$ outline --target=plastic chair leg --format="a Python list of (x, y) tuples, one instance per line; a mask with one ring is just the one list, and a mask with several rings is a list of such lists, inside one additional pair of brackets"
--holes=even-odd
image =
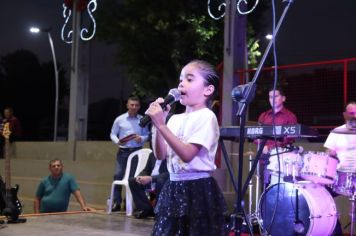
[(109, 201), (109, 203), (107, 207), (108, 207), (107, 212), (109, 214), (113, 213), (112, 212), (113, 199), (114, 195), (115, 184), (113, 183), (112, 183), (110, 196)]

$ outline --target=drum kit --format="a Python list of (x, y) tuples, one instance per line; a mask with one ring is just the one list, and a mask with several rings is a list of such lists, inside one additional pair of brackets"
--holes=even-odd
[[(256, 186), (256, 204), (257, 213), (253, 214), (257, 219), (259, 226), (269, 235), (331, 235), (336, 225), (338, 217), (338, 213), (335, 202), (330, 191), (348, 197), (351, 203), (351, 235), (353, 235), (353, 226), (355, 218), (356, 203), (356, 173), (337, 171), (338, 158), (325, 152), (306, 151), (298, 152), (293, 152), (284, 148), (276, 148), (271, 151), (268, 164), (265, 168), (270, 174), (270, 184), (259, 197), (259, 191)], [(258, 179), (257, 186), (260, 186)], [(249, 190), (251, 196), (251, 186)]]

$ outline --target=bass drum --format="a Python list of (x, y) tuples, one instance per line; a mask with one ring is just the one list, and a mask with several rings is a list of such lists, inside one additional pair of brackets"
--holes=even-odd
[(268, 187), (261, 197), (259, 204), (259, 212), (260, 224), (264, 231), (273, 236), (281, 235), (285, 236), (306, 235), (318, 236), (331, 235), (337, 222), (337, 211), (335, 203), (329, 192), (322, 186), (311, 183), (305, 184), (280, 183)]

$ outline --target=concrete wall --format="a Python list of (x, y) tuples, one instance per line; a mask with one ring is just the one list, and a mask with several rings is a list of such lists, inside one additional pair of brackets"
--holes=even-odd
[[(106, 206), (106, 201), (108, 197), (116, 160), (117, 147), (109, 141), (78, 141), (74, 143), (58, 141), (60, 142), (18, 142), (13, 145), (11, 165), (12, 185), (19, 184), (20, 188), (19, 193), (19, 199), (24, 205), (24, 213), (33, 213), (33, 199), (39, 181), (45, 176), (49, 174), (48, 167), (49, 160), (56, 158), (62, 159), (64, 163), (64, 170), (75, 175), (83, 194), (89, 206), (104, 209)], [(230, 178), (223, 158), (222, 163), (222, 168), (217, 170), (214, 175), (223, 191), (230, 210), (233, 210), (236, 199), (236, 195), (233, 189)], [(342, 196), (335, 199), (336, 204), (341, 216), (342, 225), (346, 225), (349, 221), (349, 200)], [(238, 160), (238, 143), (227, 141), (228, 151), (228, 158), (233, 168), (233, 172), (236, 176)], [(320, 151), (324, 150), (321, 143), (311, 143), (305, 140), (301, 140), (295, 144), (304, 147), (304, 150)], [(256, 152), (255, 145), (246, 142), (245, 147), (243, 180), (248, 175), (248, 151)], [(77, 210), (80, 208), (73, 197), (70, 204), (70, 210)], [(0, 173), (4, 177), (4, 160), (0, 160)], [(248, 194), (244, 196), (246, 210), (249, 202)], [(256, 199), (255, 193), (251, 194), (253, 201)], [(256, 208), (255, 204), (251, 204), (254, 210)]]
[[(18, 195), (20, 200), (24, 205), (24, 213), (33, 213), (33, 200), (39, 181), (45, 176), (49, 174), (48, 165), (50, 160), (57, 158), (62, 159), (64, 164), (64, 170), (74, 175), (88, 204), (95, 207), (104, 209), (106, 205), (107, 196), (108, 197), (115, 165), (117, 148), (113, 143), (106, 141), (66, 142), (18, 142), (13, 144), (12, 151), (11, 165), (12, 187), (17, 183), (20, 187)], [(79, 206), (73, 196), (69, 209), (78, 210)], [(4, 160), (0, 160), (0, 173), (4, 177)]]

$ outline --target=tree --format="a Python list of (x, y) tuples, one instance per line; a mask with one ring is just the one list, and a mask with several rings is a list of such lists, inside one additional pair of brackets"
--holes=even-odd
[(126, 74), (133, 83), (140, 96), (144, 94), (149, 97), (153, 95), (162, 95), (162, 90), (177, 86), (179, 73), (182, 65), (195, 58), (201, 58), (206, 59), (213, 63), (217, 63), (221, 61), (222, 55), (222, 49), (223, 35), (221, 31), (223, 22), (218, 22), (211, 19), (205, 13), (207, 7), (202, 5), (199, 1), (167, 1), (163, 0), (151, 1), (129, 0), (120, 2), (113, 0), (102, 1), (100, 12), (97, 19), (98, 23), (98, 36), (100, 39), (118, 44), (118, 63), (126, 66)]
[[(177, 86), (179, 74), (181, 67), (192, 59), (204, 59), (216, 65), (222, 62), (223, 54), (224, 31), (223, 20), (216, 21), (208, 16), (207, 9), (207, 2), (194, 0), (157, 0), (153, 1), (131, 0), (118, 1), (114, 0), (106, 0), (101, 2), (97, 17), (98, 27), (97, 35), (101, 40), (118, 45), (117, 62), (126, 68), (126, 75), (135, 87), (137, 95), (149, 97), (161, 95), (170, 88)], [(255, 51), (259, 50), (257, 40), (251, 40), (248, 44)], [(254, 60), (258, 56), (255, 52), (249, 60)], [(248, 33), (253, 34), (252, 26)]]
[[(53, 62), (41, 64), (36, 55), (29, 51), (25, 50), (19, 50), (1, 57), (0, 66), (1, 75), (0, 78), (1, 83), (0, 104), (1, 112), (5, 106), (10, 106), (14, 108), (16, 116), (18, 116), (23, 126), (25, 140), (33, 140), (40, 139), (41, 136), (50, 137), (53, 130), (54, 105), (55, 87), (53, 66)], [(65, 80), (63, 79), (64, 71), (62, 70), (59, 77), (61, 82), (60, 93), (63, 96), (67, 88)], [(43, 126), (48, 126), (51, 128), (46, 130), (48, 134), (41, 134), (40, 131)]]

